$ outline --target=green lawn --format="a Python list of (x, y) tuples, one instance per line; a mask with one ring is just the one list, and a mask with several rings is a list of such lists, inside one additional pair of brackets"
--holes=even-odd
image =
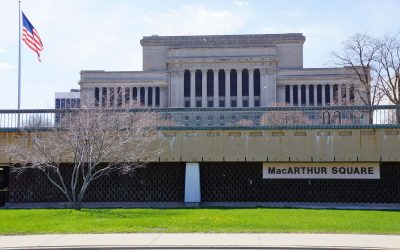
[(394, 211), (331, 210), (295, 209), (271, 209), (267, 208), (227, 209), (213, 208), (211, 209), (83, 209), (79, 211), (67, 209), (0, 209), (0, 234), (33, 234), (56, 233), (111, 233), (134, 232), (254, 232), (298, 232), (329, 233), (361, 233), (384, 234), (400, 234), (400, 212)]

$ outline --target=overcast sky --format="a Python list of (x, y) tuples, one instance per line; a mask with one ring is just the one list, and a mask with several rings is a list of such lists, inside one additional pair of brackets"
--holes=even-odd
[[(22, 108), (54, 108), (54, 92), (68, 91), (72, 88), (78, 88), (79, 74), (80, 70), (142, 70), (142, 53), (139, 41), (144, 36), (155, 34), (162, 35), (192, 35), (207, 34), (212, 35), (266, 33), (303, 33), (306, 37), (304, 48), (304, 67), (328, 67), (332, 50), (338, 50), (345, 39), (357, 32), (367, 32), (373, 35), (394, 34), (400, 32), (400, 1), (392, 0), (326, 1), (322, 0), (308, 1), (233, 0), (191, 1), (167, 0), (160, 1), (108, 0), (22, 0), (22, 9), (41, 36), (44, 46), (41, 64), (37, 60), (37, 56), (22, 43)], [(17, 107), (18, 32), (18, 0), (0, 0), (0, 109), (13, 109)]]

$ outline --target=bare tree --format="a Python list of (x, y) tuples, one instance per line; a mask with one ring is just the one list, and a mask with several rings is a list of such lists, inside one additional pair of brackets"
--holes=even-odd
[[(357, 102), (354, 104), (371, 105), (378, 105), (382, 100), (384, 96), (384, 93), (380, 87), (380, 81), (377, 75), (377, 69), (379, 66), (376, 61), (378, 50), (376, 39), (365, 33), (357, 33), (345, 41), (341, 52), (333, 52), (333, 60), (336, 65), (350, 69), (354, 74), (354, 94), (362, 103)], [(368, 113), (369, 123), (372, 124), (374, 112), (371, 108)]]
[[(158, 133), (154, 126), (157, 118), (153, 112), (142, 110), (133, 112), (127, 109), (94, 109), (84, 108), (76, 111), (67, 111), (63, 116), (60, 127), (49, 132), (38, 133), (31, 141), (31, 145), (10, 145), (6, 150), (15, 165), (11, 170), (18, 175), (29, 169), (38, 170), (44, 174), (52, 184), (62, 192), (73, 208), (80, 209), (85, 193), (92, 182), (105, 175), (115, 172), (119, 172), (123, 174), (131, 173), (134, 169), (145, 165), (147, 161), (155, 159), (162, 150), (157, 143)], [(67, 162), (72, 162), (71, 170), (68, 174), (60, 170), (60, 166)]]
[(341, 52), (333, 52), (333, 60), (336, 65), (350, 69), (354, 74), (355, 86), (354, 91), (355, 93), (364, 105), (378, 105), (382, 99), (383, 95), (379, 87), (378, 78), (372, 74), (376, 71), (375, 59), (378, 50), (375, 39), (367, 34), (363, 33), (358, 33), (343, 42), (343, 47)]
[[(382, 91), (389, 102), (396, 105), (400, 105), (400, 42), (398, 36), (386, 36), (376, 42), (377, 52), (376, 61), (378, 65), (376, 70), (380, 84), (379, 86)], [(396, 117), (397, 123), (400, 123), (400, 110), (397, 110)]]

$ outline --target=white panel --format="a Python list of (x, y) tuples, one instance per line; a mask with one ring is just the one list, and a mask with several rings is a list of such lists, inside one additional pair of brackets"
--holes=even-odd
[(185, 184), (185, 197), (184, 201), (187, 202), (192, 202), (196, 203), (201, 202), (200, 178), (200, 168), (199, 163), (186, 163)]

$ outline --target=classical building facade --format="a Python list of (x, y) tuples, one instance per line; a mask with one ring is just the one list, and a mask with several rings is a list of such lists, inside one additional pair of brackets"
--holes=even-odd
[(341, 68), (303, 68), (303, 45), (306, 37), (298, 33), (288, 34), (223, 35), (199, 36), (146, 36), (140, 41), (143, 48), (143, 71), (82, 71), (80, 80), (81, 90), (81, 100), (83, 105), (102, 107), (121, 107), (135, 100), (145, 107), (261, 107), (277, 105), (304, 106), (315, 106), (351, 104), (360, 102), (355, 92), (355, 77), (351, 69)]

